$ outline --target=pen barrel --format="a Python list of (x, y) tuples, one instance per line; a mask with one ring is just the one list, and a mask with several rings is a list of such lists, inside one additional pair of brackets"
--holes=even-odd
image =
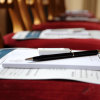
[(38, 56), (33, 58), (34, 61), (43, 61), (52, 60), (61, 59), (68, 58), (79, 57), (88, 56), (97, 55), (98, 53), (98, 51), (96, 50), (92, 50), (94, 51), (88, 51), (78, 52), (66, 53), (58, 54), (48, 55), (44, 55)]
[(87, 56), (97, 55), (98, 53), (98, 51), (96, 50), (92, 50), (94, 51), (88, 51), (78, 52), (74, 52), (74, 57), (78, 57)]
[(73, 54), (71, 53), (61, 53), (63, 54), (58, 54), (48, 55), (44, 55), (38, 56), (33, 58), (34, 61), (41, 61), (54, 60), (58, 59), (69, 58), (73, 57)]

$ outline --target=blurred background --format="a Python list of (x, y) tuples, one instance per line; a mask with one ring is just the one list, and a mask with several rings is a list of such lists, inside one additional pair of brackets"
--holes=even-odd
[[(100, 6), (100, 0), (61, 0), (62, 3), (63, 1), (63, 6), (62, 6), (65, 12), (68, 11), (83, 10), (91, 12), (91, 14), (93, 14), (96, 18), (100, 19), (100, 12), (99, 14)], [(0, 32), (3, 36), (4, 35), (11, 32), (17, 32), (16, 30), (14, 31), (12, 21), (11, 16), (12, 18), (11, 14), (13, 13), (11, 9), (12, 8), (12, 3), (17, 0), (5, 0), (0, 0)], [(31, 22), (33, 23), (30, 24), (41, 24), (38, 22), (33, 22), (33, 21), (35, 17), (36, 19), (37, 14), (35, 13), (39, 11), (33, 11), (35, 15), (33, 19), (32, 14), (32, 13), (29, 7), (30, 4), (31, 8), (33, 4), (35, 9), (36, 8), (39, 8), (37, 7), (41, 5), (38, 5), (35, 7), (34, 0), (25, 0), (25, 2), (28, 8), (28, 10), (30, 14)], [(53, 19), (51, 18), (53, 17), (49, 16), (48, 11), (48, 5), (49, 0), (41, 0), (43, 5), (43, 9), (45, 14), (46, 19)], [(55, 11), (54, 9), (53, 12), (54, 14), (61, 9), (58, 6)], [(18, 4), (16, 3), (14, 4), (13, 5), (14, 6), (15, 6)], [(22, 13), (23, 12), (26, 10), (24, 9), (23, 9)], [(40, 15), (42, 16), (42, 13), (40, 12), (41, 14)], [(17, 20), (15, 23), (17, 24)], [(18, 0), (18, 1), (22, 1), (20, 0)], [(20, 5), (23, 6), (23, 4)], [(52, 8), (54, 7), (52, 6), (51, 6)], [(50, 0), (53, 1), (54, 1), (54, 0)], [(16, 10), (15, 13), (16, 15)], [(57, 17), (56, 14), (55, 16)], [(26, 19), (29, 20), (30, 20), (30, 19)], [(24, 7), (22, 8), (26, 8)], [(56, 0), (57, 1), (59, 0)]]

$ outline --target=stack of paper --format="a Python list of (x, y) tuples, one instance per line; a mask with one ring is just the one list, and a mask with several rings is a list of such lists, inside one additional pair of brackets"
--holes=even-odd
[[(23, 67), (25, 66), (20, 65), (23, 63), (23, 60), (25, 64), (25, 58), (39, 55), (39, 54), (37, 49), (33, 49), (19, 48), (17, 49), (4, 49), (0, 50), (0, 53), (5, 52), (5, 55), (4, 53), (2, 57), (1, 55), (0, 64), (0, 78), (9, 79), (36, 79), (34, 80), (43, 79), (43, 80), (50, 79), (64, 79), (80, 81), (85, 82), (91, 83), (100, 84), (100, 71), (96, 71), (95, 69), (95, 66), (94, 69), (93, 66), (90, 68), (93, 68), (94, 70), (88, 70), (84, 68), (75, 69), (74, 66), (71, 70), (69, 65), (69, 68), (67, 65), (67, 69), (65, 68), (60, 68), (62, 69), (57, 68), (53, 68), (52, 70), (52, 65), (50, 69), (43, 69), (37, 68), (33, 69), (29, 69), (27, 65), (27, 69)], [(77, 61), (80, 61), (82, 65), (84, 61), (85, 60), (87, 64), (92, 65), (88, 63), (89, 62), (87, 61), (96, 63), (96, 65), (95, 65), (96, 67), (98, 62), (99, 65), (100, 60), (99, 62), (99, 57), (95, 56), (90, 56), (92, 57), (87, 57), (87, 59), (83, 57), (84, 58)], [(17, 67), (11, 66), (9, 66), (10, 63), (11, 64), (14, 63), (15, 65), (20, 64), (19, 68), (16, 66)], [(2, 64), (6, 64), (6, 67), (8, 66), (10, 67), (8, 68), (4, 68), (2, 65)], [(27, 62), (28, 66), (29, 64), (33, 64), (34, 66), (34, 62)], [(58, 63), (62, 65), (62, 60)], [(9, 64), (7, 63), (9, 60), (11, 61), (9, 63)], [(16, 54), (16, 58), (15, 60), (15, 56)], [(22, 69), (18, 69), (20, 68), (22, 68)], [(12, 57), (12, 62), (11, 60)], [(36, 64), (35, 67), (37, 66)], [(68, 50), (67, 52), (69, 52)], [(76, 61), (75, 59), (74, 61)], [(67, 59), (66, 60), (67, 62)], [(88, 69), (88, 66), (87, 67)], [(99, 69), (99, 66), (98, 67)]]
[(17, 50), (19, 49), (12, 51), (8, 58), (3, 62), (3, 67), (8, 68), (38, 68), (45, 69), (56, 68), (60, 69), (58, 68), (63, 69), (79, 69), (94, 70), (100, 70), (100, 58), (99, 60), (100, 55), (99, 54), (94, 56), (78, 57), (72, 58), (68, 58), (56, 60), (44, 61), (39, 62), (33, 61), (27, 61), (24, 59), (32, 57), (39, 56), (38, 50), (37, 49), (21, 50)]

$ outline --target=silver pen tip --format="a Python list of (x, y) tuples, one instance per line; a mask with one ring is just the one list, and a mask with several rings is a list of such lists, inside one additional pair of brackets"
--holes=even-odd
[(32, 60), (34, 59), (32, 58), (27, 58), (25, 60), (33, 61)]

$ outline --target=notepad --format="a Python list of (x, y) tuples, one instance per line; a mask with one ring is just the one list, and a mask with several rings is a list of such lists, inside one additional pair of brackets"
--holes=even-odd
[(27, 61), (24, 59), (28, 58), (38, 56), (39, 54), (37, 49), (32, 49), (34, 50), (29, 49), (31, 50), (16, 50), (12, 51), (12, 52), (8, 58), (4, 61), (2, 65), (3, 65), (4, 68), (27, 68), (38, 69), (36, 68), (45, 69), (55, 68), (62, 69), (79, 69), (94, 70), (100, 70), (100, 56), (99, 54), (95, 56), (80, 57), (74, 58), (69, 58), (56, 60), (46, 61), (39, 62), (31, 61)]

